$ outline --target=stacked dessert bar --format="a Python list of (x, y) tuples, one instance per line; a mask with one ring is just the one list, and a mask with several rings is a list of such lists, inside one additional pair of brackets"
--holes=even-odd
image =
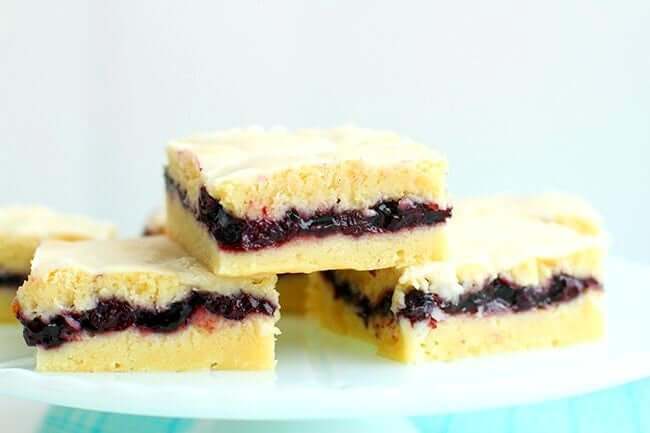
[(505, 197), (459, 202), (453, 212), (447, 197), (447, 163), (440, 154), (423, 145), (390, 132), (353, 128), (322, 130), (242, 129), (195, 136), (169, 144), (165, 175), (167, 210), (150, 218), (142, 238), (116, 241), (45, 242), (38, 248), (29, 278), (17, 294), (13, 310), (23, 323), (26, 343), (37, 346), (37, 368), (50, 371), (115, 371), (272, 368), (280, 302), (286, 311), (310, 315), (331, 330), (372, 341), (381, 354), (406, 363), (426, 359), (444, 360), (499, 351), (561, 345), (596, 338), (602, 334), (601, 298), (603, 249), (599, 220), (589, 206), (566, 196), (549, 196), (521, 199)]
[(276, 281), (275, 275), (248, 277), (227, 277), (214, 275), (165, 236), (154, 237), (128, 240), (69, 242), (49, 241), (40, 246), (34, 259), (29, 279), (19, 290), (16, 300), (16, 312), (24, 327), (24, 337), (27, 344), (37, 346), (37, 368), (49, 371), (103, 371), (225, 369), (270, 369), (274, 364), (275, 323), (278, 316), (278, 300), (274, 288)]
[(168, 234), (216, 273), (227, 275), (246, 275), (262, 273), (303, 273), (331, 269), (350, 269), (365, 270), (404, 265), (444, 258), (447, 254), (445, 223), (452, 213), (446, 199), (446, 162), (439, 154), (422, 145), (390, 133), (349, 128), (324, 130), (309, 130), (290, 133), (283, 130), (241, 130), (193, 137), (173, 144), (168, 148), (169, 164), (166, 171)]

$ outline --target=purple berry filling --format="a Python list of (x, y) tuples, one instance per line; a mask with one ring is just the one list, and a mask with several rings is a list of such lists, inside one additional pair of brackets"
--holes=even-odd
[(166, 183), (168, 190), (176, 193), (185, 208), (192, 212), (197, 220), (204, 224), (222, 249), (234, 251), (251, 251), (281, 245), (299, 237), (323, 237), (335, 234), (342, 234), (357, 237), (366, 234), (396, 232), (404, 229), (441, 224), (451, 217), (451, 209), (441, 209), (435, 203), (418, 203), (407, 200), (394, 200), (380, 201), (369, 209), (359, 210), (349, 210), (340, 212), (333, 209), (319, 210), (312, 215), (306, 215), (295, 209), (289, 209), (281, 219), (262, 218), (253, 220), (235, 217), (226, 211), (216, 199), (209, 195), (205, 187), (201, 188), (198, 201), (198, 208), (194, 209), (188, 199), (186, 191), (165, 172)]
[(0, 285), (5, 286), (18, 286), (22, 285), (27, 278), (27, 276), (23, 274), (18, 274), (0, 270)]
[(208, 292), (193, 291), (184, 300), (178, 301), (161, 310), (146, 309), (132, 306), (128, 302), (114, 298), (100, 300), (95, 308), (81, 312), (67, 312), (54, 316), (48, 321), (44, 321), (39, 317), (28, 319), (18, 316), (24, 327), (23, 335), (27, 345), (53, 348), (78, 338), (81, 332), (96, 334), (124, 330), (131, 327), (136, 327), (144, 331), (163, 333), (173, 332), (186, 325), (199, 309), (204, 309), (213, 314), (231, 320), (242, 320), (252, 313), (272, 316), (278, 307), (267, 300), (243, 293), (236, 295), (226, 296)]
[[(436, 322), (432, 315), (436, 309), (448, 315), (470, 314), (483, 313), (481, 314), (516, 313), (538, 308), (546, 308), (553, 305), (569, 301), (589, 290), (600, 290), (601, 286), (595, 278), (577, 278), (563, 273), (552, 277), (545, 286), (520, 286), (501, 278), (497, 278), (489, 282), (480, 291), (462, 294), (457, 303), (447, 301), (434, 294), (415, 289), (408, 291), (405, 296), (405, 306), (396, 315), (409, 319), (412, 323), (427, 320), (435, 327)], [(389, 316), (393, 315), (390, 309), (394, 290), (387, 290), (375, 304), (348, 283), (337, 281), (334, 272), (327, 271), (322, 274), (333, 286), (335, 299), (340, 299), (354, 306), (356, 312), (364, 321), (367, 326), (372, 316)]]

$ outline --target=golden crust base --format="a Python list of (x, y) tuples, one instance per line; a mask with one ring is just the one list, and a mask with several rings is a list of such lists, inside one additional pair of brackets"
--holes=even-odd
[(380, 355), (402, 362), (409, 363), (427, 360), (444, 361), (496, 353), (562, 346), (599, 339), (604, 334), (604, 318), (600, 307), (602, 292), (591, 291), (570, 302), (551, 308), (513, 314), (494, 315), (480, 318), (462, 315), (452, 317), (438, 323), (435, 329), (423, 323), (412, 326), (408, 320), (393, 322), (373, 320), (367, 328), (362, 320), (347, 303), (333, 298), (331, 285), (319, 276), (314, 276), (309, 287), (308, 300), (308, 312), (326, 328), (337, 333), (363, 339), (376, 345)]
[(191, 325), (181, 330), (169, 334), (155, 333), (145, 333), (132, 329), (94, 336), (85, 336), (79, 341), (65, 343), (60, 347), (52, 349), (39, 348), (37, 352), (37, 370), (42, 371), (90, 372), (161, 371), (216, 370), (259, 370), (272, 369), (275, 364), (274, 352), (276, 328), (274, 326), (275, 319), (271, 318), (254, 317), (241, 321), (231, 321), (220, 319), (213, 329)]
[(173, 193), (168, 193), (167, 198), (168, 232), (170, 236), (184, 247), (195, 257), (201, 261), (214, 273), (230, 276), (241, 276), (272, 273), (307, 273), (329, 269), (348, 269), (365, 270), (407, 266), (413, 264), (444, 259), (447, 255), (447, 239), (445, 226), (419, 228), (392, 234), (371, 235), (358, 237), (335, 235), (318, 239), (301, 239), (289, 242), (283, 246), (247, 252), (228, 252), (219, 250), (217, 243), (202, 225), (196, 221), (191, 213), (187, 211)]

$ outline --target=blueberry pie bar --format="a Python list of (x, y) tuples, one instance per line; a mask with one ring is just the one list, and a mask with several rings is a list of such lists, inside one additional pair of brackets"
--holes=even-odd
[(265, 130), (252, 128), (195, 136), (169, 145), (166, 173), (168, 234), (217, 274), (234, 276), (264, 273), (305, 273), (326, 269), (350, 269), (365, 270), (407, 265), (444, 258), (446, 254), (445, 223), (452, 213), (446, 199), (446, 162), (439, 154), (423, 145), (389, 132), (352, 128), (288, 131), (281, 129)]
[(44, 242), (37, 251), (28, 281), (19, 289), (14, 304), (14, 311), (24, 327), (23, 335), (28, 345), (37, 347), (37, 369), (43, 371), (176, 371), (202, 369), (268, 369), (274, 367), (275, 324), (279, 316), (277, 292), (273, 289), (277, 278), (273, 275), (238, 278), (218, 276), (211, 273), (165, 236), (154, 236), (129, 240), (72, 242), (52, 241)]
[[(604, 243), (600, 229), (589, 213), (574, 213), (570, 218), (565, 207), (561, 209), (553, 197), (528, 199), (508, 199), (509, 205), (504, 207), (502, 199), (457, 202), (449, 226), (450, 256), (447, 260), (412, 266), (371, 271), (327, 271), (314, 275), (308, 291), (308, 310), (326, 327), (337, 332), (364, 338), (376, 344), (380, 354), (403, 362), (416, 362), (422, 360), (449, 360), (498, 352), (565, 345), (599, 338), (603, 332), (603, 316), (600, 308)], [(544, 200), (548, 204), (535, 209)]]
[(42, 241), (48, 239), (76, 240), (95, 239), (107, 239), (114, 236), (115, 230), (113, 226), (106, 223), (96, 222), (84, 217), (55, 212), (45, 208), (24, 206), (0, 208), (0, 322), (15, 320), (10, 307), (15, 291), (27, 277), (35, 250)]

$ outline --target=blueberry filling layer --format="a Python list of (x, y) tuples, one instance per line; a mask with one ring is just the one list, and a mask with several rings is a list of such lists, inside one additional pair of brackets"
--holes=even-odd
[(57, 315), (46, 321), (39, 318), (27, 319), (19, 315), (20, 320), (24, 327), (23, 335), (27, 345), (53, 348), (78, 338), (81, 332), (96, 334), (124, 330), (133, 326), (144, 331), (163, 333), (173, 332), (186, 325), (197, 311), (203, 309), (215, 315), (231, 320), (242, 320), (253, 313), (272, 316), (278, 307), (267, 300), (243, 293), (227, 296), (207, 292), (193, 291), (183, 300), (173, 303), (161, 310), (157, 310), (134, 307), (126, 301), (112, 298), (99, 301), (95, 308), (81, 312), (67, 312)]
[(204, 186), (200, 190), (197, 209), (188, 200), (186, 191), (165, 173), (167, 190), (176, 193), (186, 209), (193, 213), (195, 218), (205, 226), (222, 249), (237, 251), (251, 251), (280, 245), (299, 237), (323, 237), (335, 234), (354, 236), (369, 234), (396, 232), (404, 229), (441, 224), (451, 217), (451, 209), (442, 209), (435, 203), (417, 203), (407, 199), (380, 201), (368, 209), (358, 210), (337, 211), (333, 209), (318, 210), (312, 215), (305, 215), (295, 209), (289, 209), (281, 219), (262, 218), (256, 219), (239, 218), (228, 213), (218, 200), (209, 195)]
[(18, 274), (0, 270), (0, 285), (7, 286), (20, 286), (27, 278), (27, 276), (23, 274)]
[[(503, 313), (516, 313), (538, 308), (544, 308), (574, 299), (587, 290), (601, 290), (601, 286), (595, 278), (578, 278), (564, 274), (554, 275), (545, 286), (521, 286), (501, 278), (494, 279), (486, 284), (481, 290), (461, 295), (456, 303), (445, 300), (435, 294), (413, 289), (407, 291), (404, 301), (405, 305), (396, 316), (407, 318), (413, 323), (421, 321), (429, 321), (435, 327), (436, 321), (434, 312), (441, 312), (447, 315), (472, 314), (478, 313), (485, 315)], [(351, 286), (348, 282), (336, 280), (334, 272), (328, 271), (322, 273), (334, 288), (334, 297), (354, 306), (356, 312), (364, 321), (367, 326), (372, 316), (393, 316), (391, 309), (393, 290), (388, 290), (374, 303), (367, 297)]]

